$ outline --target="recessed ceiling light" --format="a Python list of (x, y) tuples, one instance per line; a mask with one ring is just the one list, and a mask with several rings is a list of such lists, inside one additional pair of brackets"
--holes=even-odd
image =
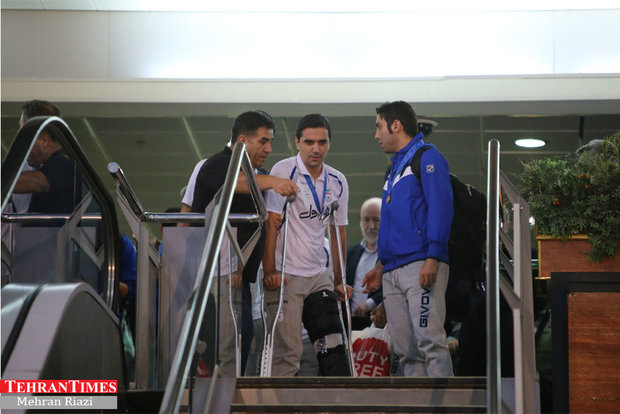
[(542, 147), (546, 145), (546, 143), (544, 140), (533, 138), (522, 138), (524, 139), (519, 139), (515, 140), (515, 144), (518, 146), (526, 148), (535, 148)]

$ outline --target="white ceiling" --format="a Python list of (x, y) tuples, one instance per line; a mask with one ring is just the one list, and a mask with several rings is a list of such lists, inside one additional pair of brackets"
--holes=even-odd
[[(218, 2), (199, 0), (178, 0), (174, 1), (164, 0), (2, 0), (2, 9), (65, 10), (120, 11), (229, 11), (326, 12), (385, 12), (385, 4), (374, 1), (360, 0), (355, 2), (338, 0), (316, 0), (312, 2), (293, 2), (289, 0), (264, 0), (260, 2), (249, 0), (236, 0), (224, 2)], [(590, 0), (586, 2), (579, 0), (522, 0), (518, 2), (499, 2), (492, 0), (473, 0), (466, 2), (458, 0), (438, 0), (431, 2), (413, 2), (409, 0), (394, 0), (390, 2), (390, 10), (403, 11), (443, 12), (502, 11), (560, 10), (609, 9), (618, 7), (616, 0)]]

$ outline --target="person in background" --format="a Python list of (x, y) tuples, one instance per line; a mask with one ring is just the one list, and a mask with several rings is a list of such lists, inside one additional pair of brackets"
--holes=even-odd
[[(71, 214), (75, 207), (80, 202), (82, 181), (73, 161), (63, 154), (62, 148), (53, 132), (53, 126), (48, 126), (39, 136), (34, 143), (27, 160), (29, 165), (33, 167), (33, 171), (22, 171), (18, 178), (13, 192), (17, 194), (31, 193), (32, 195), (28, 208), (28, 212), (37, 213), (62, 214)], [(19, 123), (21, 128), (30, 118), (37, 116), (61, 116), (60, 110), (52, 103), (40, 100), (34, 100), (25, 103), (22, 107), (23, 111)]]
[(123, 235), (121, 239), (121, 251), (119, 273), (119, 292), (123, 306), (126, 312), (126, 318), (133, 338), (135, 341), (135, 324), (136, 306), (137, 300), (136, 296), (137, 268), (137, 256), (135, 247), (128, 236)]
[[(179, 212), (184, 213), (192, 212), (191, 210), (195, 188), (196, 179), (200, 170), (202, 166), (207, 160), (206, 158), (199, 161), (195, 166), (189, 178), (188, 183), (184, 189), (182, 197), (182, 204)], [(177, 226), (182, 227), (188, 226), (188, 223), (178, 223)]]
[(371, 325), (370, 313), (376, 306), (382, 302), (382, 288), (369, 294), (363, 292), (362, 282), (367, 272), (374, 268), (378, 260), (377, 244), (381, 215), (381, 198), (369, 198), (362, 204), (360, 212), (360, 227), (362, 231), (363, 238), (361, 242), (349, 248), (347, 254), (346, 273), (347, 285), (353, 286), (350, 308), (352, 313), (352, 330), (361, 330)]

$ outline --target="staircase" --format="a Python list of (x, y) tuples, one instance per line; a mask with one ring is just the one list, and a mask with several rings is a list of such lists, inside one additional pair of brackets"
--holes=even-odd
[(330, 413), (486, 413), (486, 378), (482, 377), (413, 378), (399, 377), (360, 378), (340, 377), (296, 377), (292, 378), (274, 377), (269, 378), (243, 377), (236, 379), (235, 389), (227, 394), (232, 396), (229, 412), (275, 413), (300, 413), (305, 412)]

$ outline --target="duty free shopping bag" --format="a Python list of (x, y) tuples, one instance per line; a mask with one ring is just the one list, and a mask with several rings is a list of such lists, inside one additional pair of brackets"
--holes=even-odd
[(370, 377), (389, 376), (390, 372), (390, 360), (391, 342), (387, 327), (378, 328), (373, 323), (371, 326), (360, 331), (353, 331), (352, 335), (353, 339), (353, 358), (358, 378), (363, 376)]

